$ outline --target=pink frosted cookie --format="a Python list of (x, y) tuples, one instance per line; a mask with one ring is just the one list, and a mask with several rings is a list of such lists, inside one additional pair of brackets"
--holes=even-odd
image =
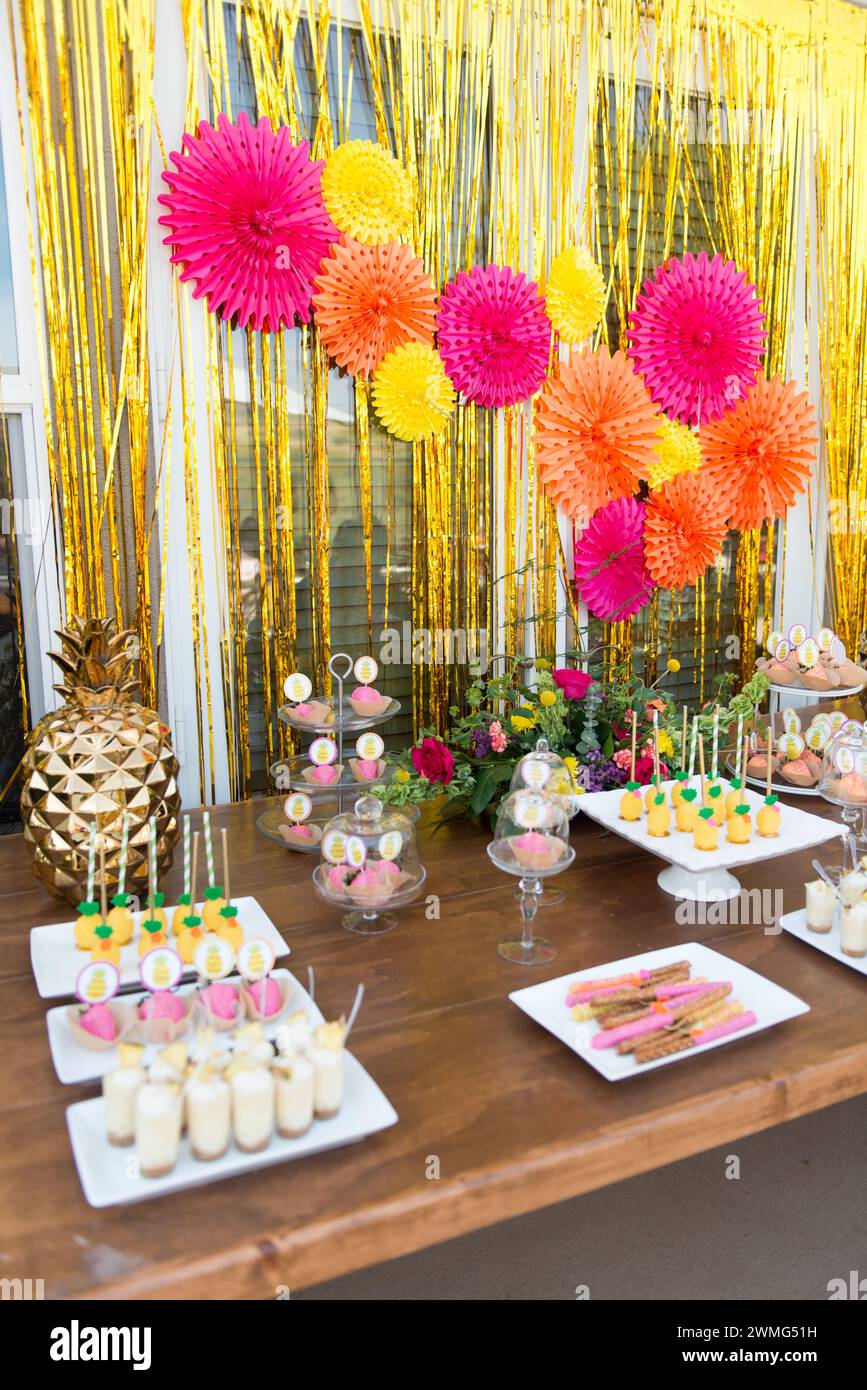
[(328, 706), (323, 701), (316, 700), (308, 702), (303, 702), (294, 707), (291, 712), (291, 717), (294, 722), (306, 725), (318, 725), (326, 722), (329, 714)]
[(321, 764), (316, 766), (304, 769), (302, 774), (305, 781), (322, 785), (329, 785), (339, 780), (343, 768), (338, 764)]
[(89, 1034), (104, 1041), (113, 1041), (117, 1036), (117, 1025), (113, 1012), (108, 1004), (100, 1003), (92, 1006), (80, 1017), (79, 1024)]
[(335, 865), (328, 869), (327, 878), (329, 888), (336, 893), (342, 893), (346, 887), (346, 883), (350, 870), (347, 865)]
[(172, 1022), (178, 1022), (184, 1018), (186, 1010), (183, 999), (167, 990), (160, 990), (146, 997), (142, 1002), (139, 1009), (139, 1016), (143, 1019), (167, 1019)]
[(371, 782), (377, 780), (385, 766), (385, 760), (359, 759), (352, 758), (350, 762), (350, 769), (355, 779), (360, 782)]

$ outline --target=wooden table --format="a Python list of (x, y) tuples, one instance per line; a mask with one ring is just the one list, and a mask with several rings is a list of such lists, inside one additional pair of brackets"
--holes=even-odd
[[(70, 916), (34, 883), (20, 836), (0, 840), (0, 1248), (4, 1276), (44, 1278), (47, 1297), (268, 1298), (280, 1284), (297, 1289), (623, 1179), (867, 1091), (864, 979), (787, 934), (766, 935), (760, 927), (678, 925), (675, 902), (655, 885), (659, 862), (579, 815), (572, 830), (577, 862), (558, 880), (567, 902), (544, 910), (544, 931), (560, 948), (555, 962), (540, 970), (514, 966), (499, 959), (495, 945), (517, 918), (513, 884), (489, 865), (483, 834), (464, 824), (421, 837), (430, 893), (439, 895), (440, 917), (429, 920), (423, 904), (404, 910), (393, 934), (367, 939), (348, 934), (312, 891), (309, 859), (272, 844), (255, 830), (259, 802), (217, 810), (215, 824), (230, 827), (234, 892), (255, 894), (292, 947), (291, 967), (302, 976), (314, 964), (319, 1001), (328, 1015), (348, 1008), (360, 979), (368, 991), (351, 1045), (400, 1113), (398, 1125), (356, 1145), (141, 1204), (97, 1211), (85, 1204), (70, 1151), (64, 1106), (95, 1093), (95, 1087), (62, 1086), (54, 1076), (43, 1017), (51, 1002), (38, 999), (29, 966), (28, 929)], [(613, 1086), (507, 1002), (515, 987), (693, 938), (707, 942), (806, 999), (812, 1013), (711, 1053)], [(814, 850), (738, 873), (744, 888), (784, 889), (786, 911), (801, 905)], [(167, 878), (168, 899), (179, 890), (179, 864)], [(813, 799), (798, 804), (820, 812), (831, 810)]]

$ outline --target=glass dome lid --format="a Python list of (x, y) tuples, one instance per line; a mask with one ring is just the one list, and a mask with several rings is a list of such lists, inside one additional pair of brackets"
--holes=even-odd
[(355, 870), (377, 868), (384, 863), (392, 863), (405, 874), (418, 865), (417, 839), (414, 824), (399, 808), (385, 806), (376, 796), (361, 796), (349, 810), (335, 816), (324, 827), (321, 843), (322, 859), (332, 865), (346, 865)]
[(579, 808), (579, 797), (573, 777), (564, 758), (549, 748), (548, 740), (540, 736), (534, 750), (524, 755), (516, 764), (510, 784), (510, 791), (525, 789), (543, 792), (561, 802), (568, 818), (574, 816)]
[(822, 774), (818, 790), (826, 799), (842, 806), (864, 807), (867, 803), (867, 728), (855, 720), (848, 720), (826, 746), (823, 757)]
[(546, 793), (525, 788), (509, 793), (499, 808), (493, 841), (489, 852), (500, 867), (546, 875), (564, 868), (569, 854), (569, 820), (562, 798), (551, 796)]

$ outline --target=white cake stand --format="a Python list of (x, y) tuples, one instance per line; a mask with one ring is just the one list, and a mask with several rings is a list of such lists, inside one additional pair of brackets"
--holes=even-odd
[[(702, 902), (719, 902), (738, 896), (742, 886), (730, 870), (819, 845), (840, 835), (840, 825), (794, 807), (782, 805), (780, 832), (776, 838), (761, 838), (754, 832), (749, 844), (738, 845), (727, 843), (724, 826), (720, 827), (718, 851), (708, 852), (694, 849), (693, 834), (675, 831), (673, 808), (671, 833), (664, 838), (650, 837), (646, 829), (646, 815), (638, 822), (626, 822), (619, 817), (622, 788), (610, 791), (586, 794), (580, 798), (582, 811), (605, 827), (667, 862), (668, 866), (659, 873), (657, 881), (662, 890), (678, 898)], [(754, 818), (765, 798), (746, 789), (743, 794)], [(661, 788), (668, 794), (673, 782), (665, 781)]]

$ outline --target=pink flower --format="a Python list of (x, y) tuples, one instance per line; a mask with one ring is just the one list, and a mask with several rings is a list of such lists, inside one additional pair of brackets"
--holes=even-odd
[(492, 722), (488, 730), (491, 742), (492, 749), (496, 752), (500, 753), (504, 752), (507, 746), (507, 738), (502, 729), (501, 722), (497, 720)]
[[(635, 780), (644, 785), (650, 785), (654, 773), (653, 758), (651, 754), (644, 753), (641, 757), (636, 760), (635, 775)], [(668, 767), (660, 760), (659, 769), (661, 779), (668, 778)]]
[(630, 749), (620, 749), (615, 752), (613, 756), (614, 763), (621, 769), (628, 768), (631, 763), (631, 753)]
[(426, 736), (419, 746), (412, 749), (410, 755), (413, 766), (417, 773), (431, 782), (438, 782), (448, 786), (452, 778), (455, 762), (453, 755), (441, 740)]
[(552, 673), (555, 684), (562, 690), (565, 699), (580, 700), (585, 696), (589, 687), (594, 679), (588, 673), (568, 668), (555, 668)]

